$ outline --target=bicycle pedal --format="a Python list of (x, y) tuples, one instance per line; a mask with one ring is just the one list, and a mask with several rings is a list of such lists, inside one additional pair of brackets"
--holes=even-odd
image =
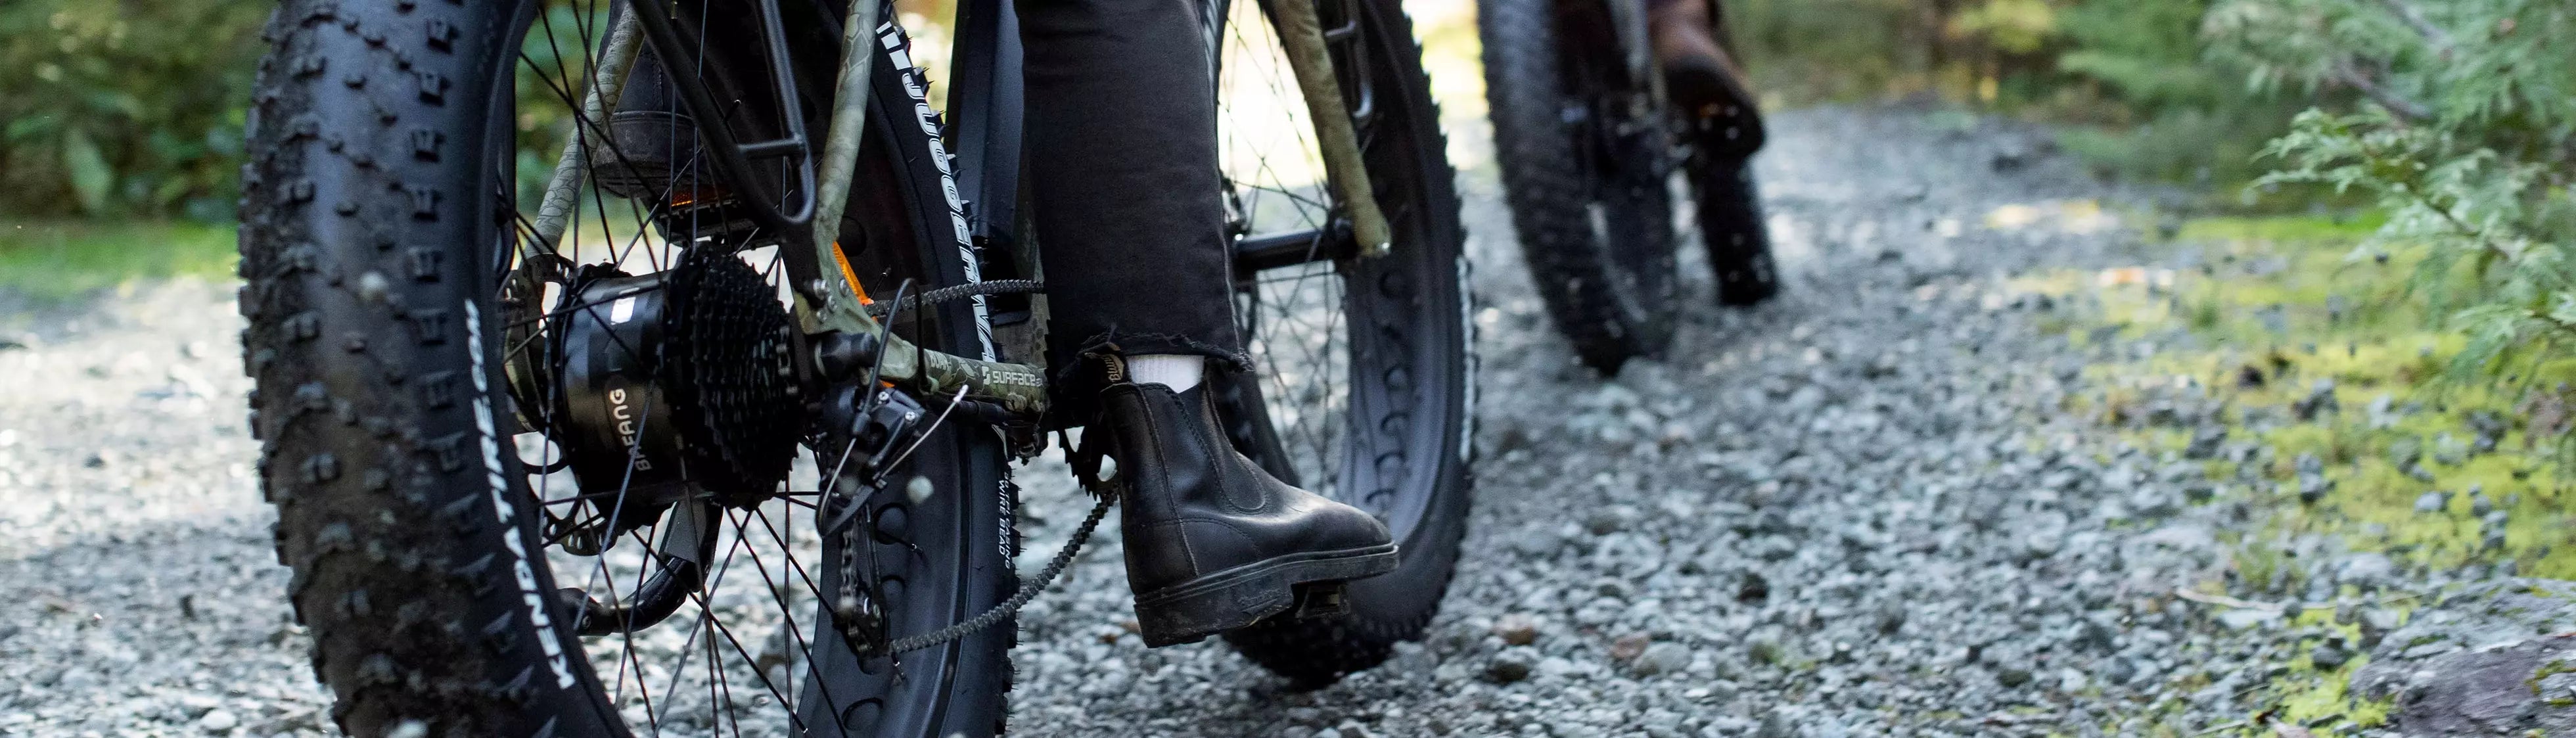
[(1293, 609), (1294, 617), (1300, 620), (1342, 616), (1349, 612), (1345, 582), (1323, 582), (1296, 586), (1296, 604)]

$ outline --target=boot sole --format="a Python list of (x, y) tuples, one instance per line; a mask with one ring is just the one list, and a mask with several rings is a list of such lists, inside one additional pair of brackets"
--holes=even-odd
[(1397, 545), (1391, 543), (1373, 547), (1283, 556), (1204, 575), (1136, 597), (1134, 607), (1148, 648), (1196, 642), (1223, 631), (1240, 628), (1286, 611), (1299, 603), (1300, 589), (1312, 589), (1319, 583), (1336, 583), (1388, 573), (1398, 565)]

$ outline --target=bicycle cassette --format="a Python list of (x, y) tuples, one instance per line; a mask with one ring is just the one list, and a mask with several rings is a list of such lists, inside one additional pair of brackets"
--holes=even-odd
[(547, 336), (553, 343), (553, 416), (545, 426), (584, 490), (621, 490), (631, 519), (650, 521), (659, 510), (701, 488), (728, 506), (748, 507), (767, 499), (785, 479), (806, 420), (800, 376), (794, 361), (797, 336), (772, 284), (727, 250), (693, 246), (669, 272), (630, 276), (608, 265), (583, 266), (548, 321)]

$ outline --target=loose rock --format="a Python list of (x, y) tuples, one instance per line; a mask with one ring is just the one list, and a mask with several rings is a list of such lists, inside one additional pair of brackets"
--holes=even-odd
[(1678, 643), (1661, 642), (1648, 645), (1633, 661), (1632, 670), (1640, 676), (1653, 676), (1679, 673), (1689, 668), (1692, 660), (1690, 649)]

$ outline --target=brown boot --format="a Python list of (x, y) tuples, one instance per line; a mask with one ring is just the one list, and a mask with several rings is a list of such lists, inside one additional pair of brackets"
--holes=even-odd
[(1650, 43), (1654, 56), (1664, 73), (1668, 100), (1711, 148), (1746, 157), (1761, 145), (1761, 125), (1740, 68), (1717, 40), (1718, 25), (1710, 5), (1715, 0), (1659, 0), (1650, 4)]

